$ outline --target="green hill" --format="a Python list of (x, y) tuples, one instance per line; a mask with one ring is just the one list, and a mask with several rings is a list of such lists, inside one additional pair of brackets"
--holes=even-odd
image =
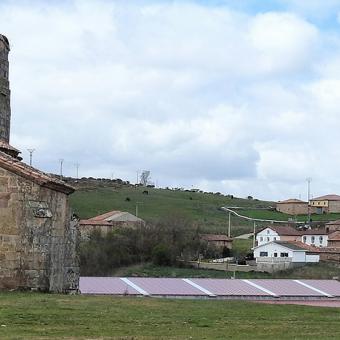
[[(97, 180), (85, 185), (81, 183), (72, 183), (80, 188), (69, 198), (74, 211), (83, 219), (98, 215), (113, 210), (127, 211), (136, 215), (136, 206), (138, 206), (138, 216), (147, 221), (158, 220), (173, 215), (183, 216), (195, 223), (205, 232), (212, 233), (226, 233), (228, 228), (228, 214), (220, 210), (221, 206), (238, 207), (237, 213), (251, 218), (286, 221), (293, 217), (273, 210), (274, 202), (264, 201), (253, 199), (243, 199), (217, 193), (209, 193), (139, 187), (135, 187), (124, 182), (116, 183), (105, 180)], [(252, 232), (254, 223), (232, 215), (232, 236)], [(340, 214), (327, 214), (323, 215), (312, 215), (312, 221), (326, 221), (340, 219)], [(307, 215), (297, 216), (297, 221), (302, 222), (307, 220)], [(258, 222), (258, 228), (270, 224), (265, 222)], [(146, 189), (149, 194), (142, 194)]]
[[(176, 214), (186, 217), (199, 225), (204, 231), (209, 232), (226, 233), (228, 225), (228, 214), (218, 209), (222, 206), (233, 206), (253, 208), (273, 206), (272, 202), (235, 198), (218, 194), (161, 189), (136, 187), (124, 185), (120, 187), (79, 188), (70, 198), (71, 204), (75, 212), (82, 218), (87, 218), (112, 210), (118, 210), (127, 211), (134, 214), (136, 213), (136, 205), (138, 205), (138, 216), (147, 221), (160, 219), (167, 216)], [(251, 230), (252, 226), (251, 222), (240, 219), (236, 217), (232, 217), (232, 223), (233, 227), (232, 232), (235, 235)], [(149, 194), (142, 194), (146, 189)]]

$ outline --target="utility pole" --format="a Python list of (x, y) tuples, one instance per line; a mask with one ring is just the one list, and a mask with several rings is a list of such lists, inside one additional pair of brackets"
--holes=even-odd
[(78, 181), (79, 177), (79, 168), (80, 164), (78, 163), (75, 164), (76, 170), (76, 178)]
[(255, 240), (257, 239), (255, 239), (256, 235), (256, 223), (254, 220), (253, 225), (253, 248), (255, 248), (256, 242)]
[(63, 165), (64, 159), (59, 159), (60, 165), (60, 178), (64, 177), (63, 176)]
[(137, 170), (136, 173), (136, 185), (140, 184), (139, 183), (139, 170)]
[(29, 163), (31, 167), (32, 165), (32, 160), (33, 152), (36, 150), (34, 149), (27, 149), (28, 153), (29, 151), (30, 157), (30, 163)]
[(138, 209), (138, 205), (143, 203), (141, 202), (136, 202), (136, 207), (135, 216), (138, 217), (138, 211), (139, 213)]
[(306, 179), (307, 183), (307, 191), (308, 207), (308, 225), (310, 226), (311, 217), (310, 200), (310, 184), (312, 180), (311, 176)]
[(231, 214), (229, 211), (228, 220), (228, 236), (230, 239), (231, 235)]

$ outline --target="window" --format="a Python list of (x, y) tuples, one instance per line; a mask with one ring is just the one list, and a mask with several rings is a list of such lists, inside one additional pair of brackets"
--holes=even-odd
[(278, 254), (276, 253), (274, 253), (274, 257), (277, 257)]
[(270, 238), (268, 236), (267, 239), (268, 243), (270, 240)]
[(272, 238), (274, 239), (275, 242), (277, 238), (276, 237)]
[(280, 257), (288, 257), (288, 253), (284, 252), (281, 252), (280, 255)]
[(312, 236), (311, 239), (311, 243), (314, 244), (315, 242), (315, 236)]
[(320, 236), (319, 239), (319, 243), (322, 244), (323, 242), (323, 236)]
[(270, 232), (269, 228), (268, 230), (267, 228), (267, 234), (271, 233)]
[(263, 237), (260, 237), (260, 242), (263, 242)]
[(268, 252), (260, 252), (260, 257), (268, 257)]
[(305, 236), (303, 236), (303, 242), (306, 243), (307, 239), (307, 237)]

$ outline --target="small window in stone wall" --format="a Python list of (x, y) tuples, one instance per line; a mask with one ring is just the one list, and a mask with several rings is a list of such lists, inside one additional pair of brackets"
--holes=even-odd
[(30, 208), (32, 212), (34, 217), (39, 218), (50, 218), (52, 217), (52, 213), (48, 206), (47, 202), (41, 201), (29, 201), (29, 208)]

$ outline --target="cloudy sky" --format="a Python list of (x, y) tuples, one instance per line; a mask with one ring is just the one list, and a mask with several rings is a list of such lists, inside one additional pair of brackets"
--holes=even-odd
[(218, 191), (243, 197), (248, 195), (273, 200), (293, 197), (305, 199), (307, 190), (306, 177), (312, 177), (312, 195), (317, 195), (340, 192), (340, 0), (273, 0), (263, 1), (247, 0), (211, 1), (130, 0), (18, 1), (0, 0), (0, 33), (7, 35), (11, 43), (12, 134), (10, 143), (23, 151), (24, 160), (28, 162), (27, 148), (35, 148), (34, 165), (48, 172), (59, 172), (59, 158), (64, 158), (64, 174), (76, 176), (75, 163), (80, 163), (79, 176), (116, 177), (135, 182), (137, 170), (148, 169), (159, 186), (196, 187), (210, 191)]

